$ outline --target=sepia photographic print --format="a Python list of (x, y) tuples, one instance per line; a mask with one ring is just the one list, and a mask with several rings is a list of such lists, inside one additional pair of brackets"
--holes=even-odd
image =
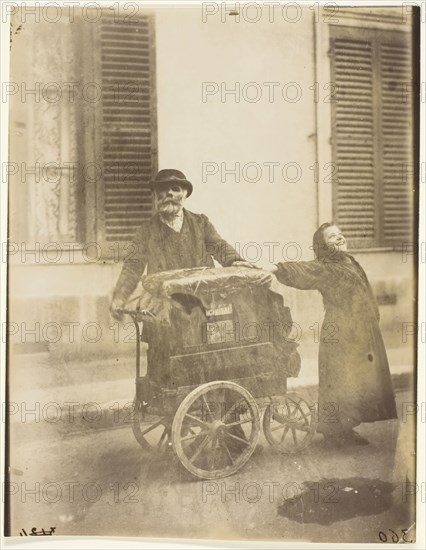
[(228, 548), (253, 543), (286, 547), (344, 544), (424, 547), (425, 478), (424, 315), (424, 143), (421, 122), (425, 99), (421, 54), (425, 17), (424, 2), (355, 3), (331, 2), (8, 2), (2, 2), (2, 449), (3, 544), (8, 548), (51, 547), (84, 548), (101, 536), (111, 545), (197, 544)]

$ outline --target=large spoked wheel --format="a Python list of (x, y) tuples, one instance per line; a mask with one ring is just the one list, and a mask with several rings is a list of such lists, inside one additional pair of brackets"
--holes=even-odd
[(218, 381), (204, 384), (192, 391), (181, 403), (175, 415), (172, 426), (172, 442), (174, 451), (185, 468), (193, 475), (205, 479), (212, 479), (229, 476), (238, 471), (249, 459), (257, 444), (260, 430), (259, 409), (254, 399), (246, 389), (232, 382)]
[(303, 397), (295, 393), (293, 393), (274, 400), (266, 408), (263, 419), (263, 429), (265, 437), (270, 445), (277, 448), (286, 453), (296, 453), (304, 449), (309, 445), (315, 434), (316, 430), (316, 424), (315, 411)]
[(152, 413), (146, 403), (141, 403), (136, 396), (133, 403), (134, 407), (131, 422), (133, 433), (136, 439), (145, 452), (152, 453), (163, 454), (171, 448), (171, 436), (170, 438), (172, 418), (171, 416), (163, 416)]

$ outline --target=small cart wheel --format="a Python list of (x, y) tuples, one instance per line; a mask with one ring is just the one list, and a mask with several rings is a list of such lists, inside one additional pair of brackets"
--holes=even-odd
[(174, 451), (185, 468), (194, 476), (205, 479), (214, 479), (231, 475), (238, 471), (249, 459), (257, 445), (260, 429), (260, 413), (257, 403), (247, 390), (235, 383), (224, 381), (216, 381), (201, 385), (192, 391), (181, 403), (174, 418), (172, 426), (172, 442)]
[(170, 434), (172, 418), (171, 416), (162, 416), (148, 413), (147, 408), (136, 396), (133, 403), (133, 413), (131, 419), (132, 431), (137, 441), (144, 450), (149, 453), (157, 453), (161, 454), (171, 448)]
[(316, 432), (316, 422), (314, 410), (303, 397), (296, 393), (292, 393), (285, 396), (274, 399), (266, 408), (263, 419), (263, 429), (265, 437), (270, 445), (277, 448), (286, 453), (296, 453), (306, 448), (310, 443)]

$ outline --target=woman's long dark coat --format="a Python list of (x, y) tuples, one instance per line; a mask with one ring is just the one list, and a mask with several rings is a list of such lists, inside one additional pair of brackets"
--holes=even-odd
[(290, 262), (278, 264), (277, 278), (282, 284), (304, 290), (319, 290), (323, 297), (325, 315), (320, 334), (319, 359), (319, 432), (331, 433), (352, 428), (361, 423), (397, 418), (394, 395), (386, 352), (379, 326), (379, 310), (364, 270), (348, 253), (339, 253), (336, 258), (303, 262)]

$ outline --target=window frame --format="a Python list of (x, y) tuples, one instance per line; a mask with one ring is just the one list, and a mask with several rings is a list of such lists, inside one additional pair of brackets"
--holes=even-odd
[[(103, 150), (103, 98), (93, 104), (93, 108), (84, 104), (80, 110), (80, 135), (84, 137), (80, 140), (78, 157), (83, 167), (93, 162), (99, 165), (101, 177), (97, 178), (95, 182), (84, 181), (84, 176), (80, 173), (80, 183), (79, 196), (82, 209), (80, 220), (80, 239), (86, 243), (96, 243), (101, 254), (102, 260), (115, 262), (120, 261), (130, 253), (128, 249), (130, 240), (111, 241), (106, 239), (105, 196)], [(150, 29), (149, 36), (149, 63), (151, 75), (149, 93), (150, 127), (151, 170), (150, 177), (154, 177), (158, 170), (158, 128), (157, 105), (156, 62), (156, 47), (155, 18), (153, 13), (144, 13)], [(86, 25), (82, 24), (78, 48), (81, 53), (82, 73), (85, 82), (96, 82), (102, 86), (100, 37), (101, 25), (94, 24)], [(151, 213), (154, 206), (151, 200)], [(92, 54), (86, 54), (91, 50)]]
[[(332, 27), (344, 27), (345, 31), (352, 30), (356, 33), (361, 29), (370, 29), (377, 32), (384, 31), (400, 32), (401, 35), (415, 36), (415, 20), (407, 16), (404, 20), (399, 16), (377, 19), (364, 14), (362, 8), (358, 8), (356, 13), (341, 6), (334, 22), (327, 11), (327, 6), (322, 6), (317, 19), (313, 16), (315, 50), (314, 54), (315, 64), (314, 79), (319, 95), (316, 101), (317, 159), (319, 170), (319, 176), (316, 189), (317, 201), (317, 226), (324, 222), (333, 220), (335, 195), (334, 190), (334, 182), (330, 176), (330, 167), (333, 160), (332, 123), (332, 111), (331, 104), (325, 97), (330, 94), (330, 85), (332, 81), (330, 32)], [(352, 246), (351, 251), (373, 253), (400, 250), (395, 244), (383, 244), (367, 246), (364, 243)], [(416, 166), (416, 159), (418, 155), (418, 147), (415, 139), (418, 133), (415, 116), (413, 116), (413, 141), (414, 183), (417, 187)], [(416, 232), (416, 211), (418, 196), (413, 203), (413, 236)], [(375, 16), (380, 10), (384, 12), (386, 8), (380, 8), (375, 6)], [(413, 101), (413, 113), (416, 114), (416, 102)], [(417, 82), (414, 66), (413, 81)], [(417, 59), (413, 48), (413, 60)], [(413, 99), (417, 96), (413, 92)]]
[[(364, 38), (370, 42), (372, 47), (372, 97), (373, 131), (375, 138), (373, 145), (374, 211), (374, 237), (369, 239), (350, 239), (351, 248), (371, 249), (388, 247), (393, 249), (393, 244), (385, 239), (385, 219), (384, 196), (385, 185), (384, 178), (384, 166), (381, 153), (383, 149), (384, 138), (382, 128), (382, 103), (381, 99), (382, 85), (382, 80), (380, 60), (380, 49), (382, 41), (387, 41), (391, 36), (393, 45), (404, 47), (407, 42), (404, 32), (370, 28), (337, 26), (330, 25), (330, 57), (332, 82), (334, 75), (334, 68), (333, 41), (337, 39), (351, 39), (363, 42)], [(332, 203), (332, 217), (339, 224), (338, 198), (339, 179), (337, 170), (337, 178), (333, 178)], [(336, 132), (336, 109), (331, 105), (332, 164), (338, 167), (337, 152), (334, 142), (334, 136)]]

